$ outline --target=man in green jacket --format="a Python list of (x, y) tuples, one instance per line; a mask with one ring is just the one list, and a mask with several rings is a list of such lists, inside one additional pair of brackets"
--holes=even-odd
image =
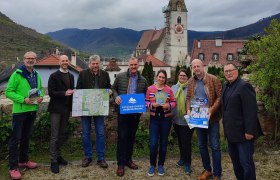
[(9, 142), (9, 167), (10, 165), (9, 173), (12, 179), (21, 179), (21, 174), (18, 168), (21, 167), (32, 169), (37, 167), (38, 164), (29, 160), (28, 156), (29, 140), (31, 136), (32, 129), (38, 108), (38, 103), (41, 103), (43, 100), (43, 92), (42, 87), (41, 78), (39, 74), (33, 67), (36, 62), (37, 57), (36, 53), (30, 51), (25, 53), (24, 58), (24, 65), (20, 66), (11, 76), (8, 82), (6, 90), (6, 97), (13, 101), (13, 107), (12, 111), (13, 115), (12, 126), (12, 131), (11, 136)]

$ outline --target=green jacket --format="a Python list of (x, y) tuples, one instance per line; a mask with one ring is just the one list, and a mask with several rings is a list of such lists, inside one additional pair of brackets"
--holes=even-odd
[[(23, 70), (17, 69), (11, 76), (8, 82), (5, 94), (7, 98), (11, 99), (13, 102), (13, 107), (12, 112), (15, 113), (21, 113), (33, 111), (37, 111), (38, 109), (38, 105), (36, 104), (25, 104), (24, 101), (25, 98), (28, 97), (28, 93), (31, 89), (30, 84), (29, 86), (28, 80), (21, 75), (22, 71)], [(44, 91), (43, 93), (41, 78), (38, 72), (36, 70), (37, 76), (37, 89), (40, 90), (40, 96), (43, 97), (44, 95)]]

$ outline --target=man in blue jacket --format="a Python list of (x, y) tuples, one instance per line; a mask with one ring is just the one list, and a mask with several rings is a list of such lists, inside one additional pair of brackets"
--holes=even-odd
[(18, 168), (23, 167), (31, 169), (36, 168), (38, 164), (29, 160), (28, 154), (29, 144), (29, 140), (31, 136), (33, 125), (36, 118), (36, 113), (38, 109), (38, 103), (41, 103), (43, 100), (43, 94), (41, 78), (39, 74), (33, 67), (36, 62), (37, 54), (31, 51), (25, 53), (24, 58), (24, 65), (19, 67), (11, 76), (8, 82), (6, 90), (6, 97), (13, 101), (13, 110), (12, 131), (11, 136), (9, 142), (9, 173), (12, 179), (21, 179), (21, 174)]

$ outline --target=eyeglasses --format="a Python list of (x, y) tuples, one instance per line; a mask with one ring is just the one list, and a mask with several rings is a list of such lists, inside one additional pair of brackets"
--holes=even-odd
[(236, 69), (230, 69), (225, 71), (224, 70), (224, 74), (228, 74), (235, 70), (238, 70)]
[(36, 60), (36, 58), (26, 58), (24, 59), (31, 60)]
[(178, 75), (182, 77), (186, 77), (188, 75)]

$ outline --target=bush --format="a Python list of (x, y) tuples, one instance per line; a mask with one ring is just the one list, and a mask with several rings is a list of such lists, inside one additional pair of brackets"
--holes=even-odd
[(4, 157), (6, 157), (8, 153), (7, 151), (8, 147), (8, 143), (10, 134), (12, 130), (11, 116), (7, 115), (8, 114), (3, 114), (0, 119), (0, 142), (1, 146), (0, 147), (0, 159), (4, 159)]
[[(51, 133), (50, 120), (49, 113), (48, 113), (44, 112), (46, 113), (41, 113), (39, 117), (37, 117), (37, 119), (34, 124), (31, 141), (30, 148), (31, 152), (36, 146), (36, 150), (48, 150), (49, 148), (49, 144)], [(68, 123), (67, 130), (67, 138), (71, 135), (72, 135), (76, 128), (78, 124), (79, 123), (75, 120), (71, 118), (70, 118)], [(31, 146), (34, 145), (34, 147)]]
[[(49, 113), (43, 113), (39, 114), (38, 112), (37, 117), (37, 118), (34, 124), (31, 141), (30, 142), (30, 146), (29, 150), (34, 152), (34, 150), (38, 152), (42, 151), (47, 150), (49, 149), (50, 133), (50, 124)], [(1, 116), (0, 123), (0, 144), (1, 142), (0, 150), (0, 159), (4, 159), (8, 154), (8, 143), (12, 129), (12, 117), (8, 115), (4, 114)], [(72, 135), (76, 128), (78, 124), (78, 122), (70, 117), (67, 129), (67, 138), (71, 135)]]

